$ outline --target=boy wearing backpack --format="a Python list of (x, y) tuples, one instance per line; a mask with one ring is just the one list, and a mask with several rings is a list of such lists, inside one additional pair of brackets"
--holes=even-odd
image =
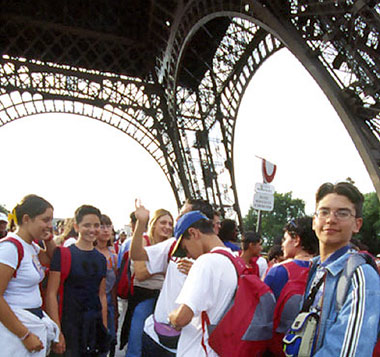
[(292, 220), (284, 226), (284, 235), (282, 241), (282, 250), (285, 261), (272, 267), (268, 272), (264, 281), (272, 290), (277, 300), (274, 316), (274, 336), (269, 346), (271, 352), (276, 356), (280, 356), (284, 355), (282, 341), (284, 334), (288, 330), (299, 311), (300, 303), (304, 294), (311, 260), (318, 252), (318, 240), (312, 228), (312, 217), (305, 216)]
[[(380, 280), (377, 272), (369, 263), (356, 266), (352, 274), (345, 275), (348, 264), (358, 252), (351, 249), (349, 243), (353, 234), (358, 233), (362, 225), (362, 209), (364, 198), (355, 186), (347, 182), (341, 182), (336, 184), (326, 183), (319, 188), (316, 195), (316, 212), (313, 218), (313, 228), (319, 240), (320, 256), (313, 259), (313, 263), (308, 280), (302, 312), (292, 325), (292, 329), (284, 338), (287, 355), (298, 356), (305, 355), (303, 346), (311, 345), (311, 349), (307, 352), (307, 356), (371, 356), (378, 336), (380, 315)], [(306, 345), (296, 344), (298, 331), (308, 328), (313, 319), (314, 332)], [(344, 300), (338, 305), (338, 297), (342, 295), (341, 282), (343, 276), (347, 290), (344, 294)], [(306, 339), (304, 334), (301, 340)]]
[[(180, 333), (168, 326), (168, 314), (179, 306), (175, 302), (175, 301), (182, 287), (192, 263), (190, 259), (171, 256), (176, 240), (174, 237), (162, 242), (149, 247), (143, 247), (143, 236), (144, 228), (148, 220), (149, 212), (138, 202), (136, 202), (136, 209), (137, 225), (133, 237), (130, 253), (131, 258), (136, 261), (141, 260), (145, 261), (147, 269), (150, 274), (155, 274), (164, 273), (165, 277), (162, 289), (158, 298), (154, 313), (146, 319), (144, 327), (142, 353), (142, 357), (175, 357), (177, 345)], [(199, 210), (211, 220), (214, 218), (214, 211), (208, 202), (200, 199), (188, 199), (183, 206), (181, 210), (180, 215), (190, 211)]]
[(185, 214), (178, 221), (175, 227), (175, 236), (177, 243), (173, 251), (173, 256), (184, 255), (196, 259), (190, 271), (176, 302), (180, 306), (169, 315), (171, 325), (177, 329), (182, 329), (177, 351), (177, 356), (206, 356), (205, 348), (208, 356), (218, 356), (208, 345), (207, 337), (202, 342), (202, 326), (201, 315), (202, 311), (206, 311), (211, 324), (216, 324), (232, 299), (237, 285), (237, 274), (234, 266), (228, 258), (220, 254), (204, 254), (217, 249), (226, 251), (232, 254), (231, 250), (225, 247), (223, 243), (214, 232), (212, 221), (198, 211), (194, 211)]

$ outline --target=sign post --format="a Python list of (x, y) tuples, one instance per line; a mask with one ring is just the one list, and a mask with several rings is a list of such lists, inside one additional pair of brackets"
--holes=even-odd
[(274, 186), (270, 185), (274, 178), (276, 171), (277, 166), (262, 158), (262, 167), (263, 183), (255, 183), (255, 192), (253, 202), (253, 208), (258, 210), (258, 215), (256, 231), (261, 234), (261, 221), (262, 211), (272, 211), (274, 207), (274, 193), (275, 191)]

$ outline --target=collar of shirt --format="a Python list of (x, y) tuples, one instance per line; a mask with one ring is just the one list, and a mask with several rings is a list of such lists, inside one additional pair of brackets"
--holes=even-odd
[(339, 249), (333, 253), (322, 263), (321, 264), (320, 257), (318, 258), (317, 265), (319, 267), (325, 267), (329, 265), (331, 263), (335, 261), (346, 253), (350, 249), (350, 245), (347, 245)]

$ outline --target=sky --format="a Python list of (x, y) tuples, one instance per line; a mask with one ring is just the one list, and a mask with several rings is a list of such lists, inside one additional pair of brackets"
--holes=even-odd
[[(70, 114), (44, 114), (16, 120), (0, 128), (0, 141), (2, 148), (2, 172), (0, 184), (0, 204), (11, 210), (25, 194), (34, 193), (40, 195), (53, 204), (55, 217), (63, 218), (72, 216), (76, 208), (83, 204), (91, 204), (99, 207), (102, 212), (109, 215), (118, 230), (129, 223), (129, 215), (134, 209), (134, 201), (137, 197), (151, 212), (159, 208), (169, 209), (175, 217), (177, 210), (175, 199), (167, 179), (155, 161), (141, 146), (128, 136), (115, 128), (95, 120)], [(335, 182), (351, 177), (363, 193), (374, 191), (373, 184), (351, 139), (338, 116), (321, 90), (303, 67), (285, 48), (265, 62), (252, 79), (243, 98), (237, 120), (235, 135), (234, 158), (237, 187), (242, 214), (246, 215), (253, 200), (255, 182), (262, 182), (261, 162), (256, 156), (263, 157), (277, 165), (276, 175), (272, 183), (278, 193), (292, 192), (294, 197), (305, 200), (307, 213), (311, 214), (314, 209), (314, 195), (319, 185), (326, 181)]]

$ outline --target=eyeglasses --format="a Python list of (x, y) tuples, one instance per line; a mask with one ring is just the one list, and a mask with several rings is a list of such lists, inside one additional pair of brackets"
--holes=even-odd
[(336, 210), (331, 210), (328, 208), (322, 208), (317, 210), (315, 214), (318, 218), (322, 219), (326, 219), (327, 218), (333, 213), (336, 219), (341, 220), (348, 220), (351, 216), (355, 217), (355, 216), (349, 209), (343, 208)]
[(112, 225), (101, 225), (100, 228), (103, 229), (108, 229), (112, 228)]

